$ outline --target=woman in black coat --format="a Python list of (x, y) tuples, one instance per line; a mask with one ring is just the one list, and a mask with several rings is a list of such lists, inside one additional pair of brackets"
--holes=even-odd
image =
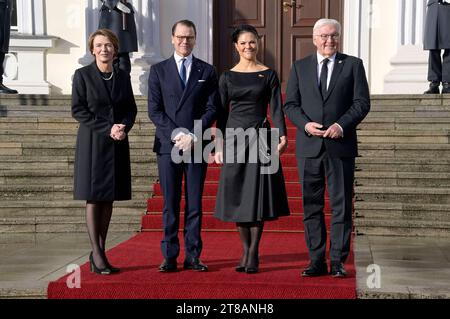
[(119, 42), (115, 34), (106, 29), (99, 29), (90, 36), (89, 45), (91, 52), (96, 59), (93, 63), (76, 71), (73, 79), (72, 100), (72, 116), (80, 123), (77, 138), (74, 171), (74, 200), (86, 200), (86, 216), (87, 226), (92, 248), (90, 257), (91, 271), (102, 274), (110, 274), (119, 270), (110, 265), (105, 254), (105, 243), (114, 200), (131, 200), (131, 173), (128, 134), (134, 124), (137, 111), (129, 75), (122, 70), (113, 67), (113, 59), (117, 55)]

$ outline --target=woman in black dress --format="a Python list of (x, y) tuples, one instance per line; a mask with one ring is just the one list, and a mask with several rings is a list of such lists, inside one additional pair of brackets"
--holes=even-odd
[(125, 71), (113, 66), (113, 60), (118, 51), (118, 40), (114, 33), (106, 29), (99, 29), (90, 36), (89, 43), (90, 50), (96, 59), (93, 63), (76, 71), (73, 78), (72, 97), (72, 116), (80, 123), (77, 138), (74, 169), (74, 200), (86, 200), (86, 221), (92, 248), (90, 258), (91, 272), (107, 275), (119, 271), (109, 263), (105, 253), (105, 243), (112, 212), (114, 200), (131, 200), (131, 175), (128, 133), (134, 124), (137, 111), (129, 75)]
[[(216, 163), (223, 163), (216, 203), (215, 217), (225, 221), (235, 222), (243, 247), (243, 254), (235, 271), (250, 273), (258, 272), (259, 260), (258, 249), (265, 221), (276, 219), (280, 216), (290, 215), (281, 164), (275, 170), (263, 172), (266, 167), (264, 156), (268, 156), (279, 164), (279, 157), (287, 148), (286, 128), (281, 98), (280, 85), (276, 72), (257, 61), (258, 45), (259, 36), (255, 28), (249, 25), (241, 25), (232, 33), (232, 40), (240, 57), (238, 64), (229, 71), (225, 71), (220, 78), (219, 87), (223, 108), (216, 125), (225, 138), (224, 146), (220, 134), (216, 134), (216, 148), (215, 159)], [(272, 120), (280, 135), (270, 134), (270, 126), (266, 117), (269, 102)], [(265, 129), (269, 138), (264, 139), (265, 134), (261, 134)], [(270, 136), (278, 139), (271, 143)], [(251, 134), (256, 131), (256, 136)]]

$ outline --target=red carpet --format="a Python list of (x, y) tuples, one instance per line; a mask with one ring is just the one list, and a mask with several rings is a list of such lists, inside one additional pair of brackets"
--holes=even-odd
[[(302, 197), (294, 152), (295, 150), (294, 132), (292, 124), (288, 123), (290, 142), (287, 153), (282, 156), (282, 162), (291, 212), (291, 216), (281, 218), (276, 221), (266, 223), (260, 251), (260, 273), (251, 275), (234, 272), (234, 268), (240, 258), (241, 250), (238, 235), (235, 231), (235, 224), (223, 222), (213, 217), (220, 169), (217, 165), (211, 164), (208, 169), (203, 200), (204, 217), (202, 222), (204, 249), (201, 257), (211, 270), (203, 274), (190, 271), (182, 271), (167, 274), (158, 272), (157, 268), (162, 260), (160, 249), (163, 201), (160, 185), (156, 183), (153, 187), (153, 197), (147, 200), (147, 213), (142, 218), (142, 233), (107, 252), (111, 262), (123, 270), (120, 274), (109, 276), (101, 276), (89, 273), (88, 263), (82, 266), (82, 281), (80, 289), (68, 289), (66, 283), (66, 278), (50, 283), (48, 289), (48, 298), (101, 298), (204, 299), (301, 299), (356, 298), (356, 281), (352, 254), (346, 266), (349, 276), (344, 279), (336, 279), (326, 276), (315, 278), (304, 278), (300, 276), (301, 270), (308, 265), (308, 254), (304, 240), (302, 216)], [(330, 204), (326, 196), (325, 205), (325, 218), (328, 228), (330, 220)], [(181, 216), (181, 229), (183, 229), (183, 216)], [(183, 256), (179, 256), (179, 262), (183, 262)], [(182, 201), (181, 212), (185, 209)]]
[[(102, 276), (91, 274), (87, 263), (81, 267), (81, 288), (67, 289), (66, 276), (48, 285), (48, 299), (69, 298), (112, 298), (129, 299), (133, 298), (172, 299), (294, 299), (307, 298), (323, 299), (338, 298), (356, 298), (354, 261), (351, 255), (346, 266), (350, 276), (344, 279), (335, 279), (329, 276), (314, 278), (301, 278), (300, 271), (308, 264), (308, 257), (302, 233), (275, 233), (267, 232), (263, 234), (260, 255), (260, 273), (251, 275), (235, 272), (233, 267), (237, 264), (241, 251), (237, 232), (203, 232), (204, 247), (201, 259), (209, 266), (209, 271), (205, 273), (181, 270), (174, 273), (158, 273), (157, 268), (161, 260), (159, 244), (161, 237), (161, 232), (148, 232), (139, 234), (109, 251), (108, 256), (114, 265), (122, 268), (122, 272), (116, 275)], [(180, 268), (183, 259), (182, 254), (178, 259)]]

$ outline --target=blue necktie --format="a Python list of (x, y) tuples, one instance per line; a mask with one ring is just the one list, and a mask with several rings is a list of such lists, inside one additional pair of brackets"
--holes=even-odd
[(180, 72), (180, 78), (181, 78), (183, 90), (185, 88), (186, 84), (186, 65), (185, 67), (186, 58), (184, 58), (180, 61), (182, 61)]

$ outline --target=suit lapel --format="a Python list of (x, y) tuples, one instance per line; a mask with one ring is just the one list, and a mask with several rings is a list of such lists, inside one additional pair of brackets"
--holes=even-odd
[(176, 62), (174, 57), (173, 56), (169, 59), (168, 64), (169, 64), (168, 73), (169, 71), (168, 77), (169, 79), (173, 79), (174, 83), (174, 90), (177, 96), (181, 97), (183, 94), (183, 90), (179, 73)]
[(336, 56), (334, 65), (333, 70), (327, 92), (324, 98), (324, 102), (329, 97), (337, 82), (337, 80), (342, 70), (344, 65), (344, 61), (343, 56), (339, 53), (337, 53)]
[[(193, 57), (191, 69), (189, 76), (189, 78), (177, 109), (179, 109), (185, 101), (190, 94), (192, 93), (193, 89), (202, 75), (202, 66), (200, 65), (195, 57)], [(180, 82), (180, 86), (181, 88), (181, 84)]]
[(322, 97), (321, 93), (319, 89), (318, 80), (318, 71), (317, 73), (318, 65), (317, 54), (313, 54), (311, 57), (311, 60), (309, 74), (307, 78), (313, 79), (313, 81), (311, 81), (313, 88), (313, 90), (318, 97), (318, 98), (322, 99)]

